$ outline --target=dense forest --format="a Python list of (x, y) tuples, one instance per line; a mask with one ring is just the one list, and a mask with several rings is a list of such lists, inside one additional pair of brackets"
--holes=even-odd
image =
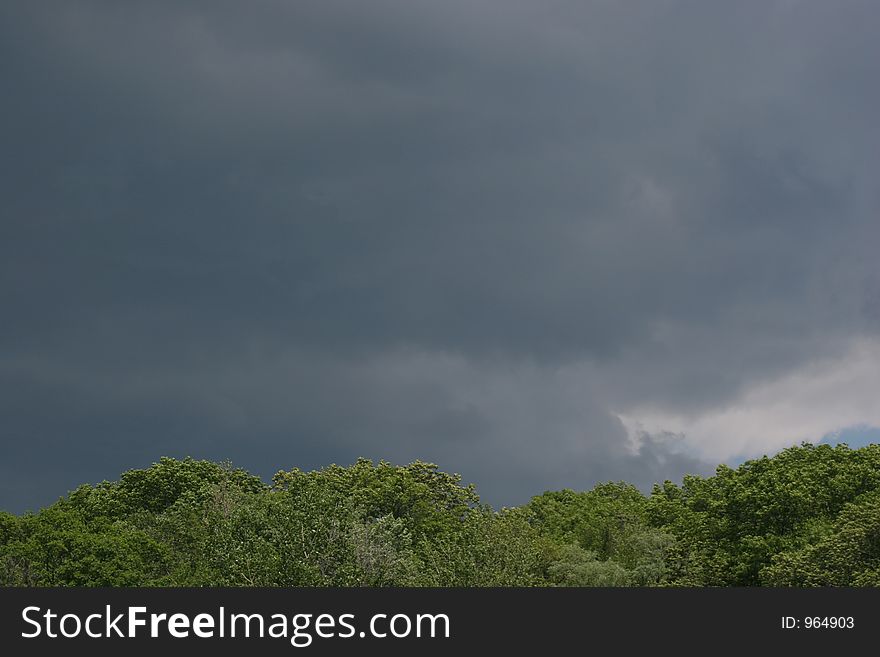
[(8, 586), (831, 586), (880, 586), (880, 444), (859, 448), (805, 444), (732, 468), (721, 465), (712, 477), (686, 476), (680, 484), (665, 482), (646, 495), (628, 483), (603, 483), (586, 492), (565, 490), (541, 493), (522, 507), (495, 510), (481, 503), (473, 486), (462, 486), (461, 479), (422, 461), (403, 466), (363, 459), (348, 467), (333, 465), (317, 471), (292, 470), (276, 474), (270, 485), (243, 470), (207, 461), (162, 459), (150, 468), (125, 472), (118, 481), (83, 486), (39, 512), (20, 516), (0, 512), (0, 584)]

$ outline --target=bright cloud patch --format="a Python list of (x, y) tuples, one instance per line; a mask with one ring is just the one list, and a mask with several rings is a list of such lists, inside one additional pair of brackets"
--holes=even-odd
[(780, 449), (803, 440), (817, 442), (843, 428), (861, 425), (880, 426), (880, 406), (877, 402), (877, 392), (880, 388), (880, 341), (864, 339), (856, 342), (843, 357), (812, 362), (783, 377), (748, 388), (742, 395), (725, 406), (688, 414), (672, 412), (646, 406), (618, 414), (633, 440), (639, 441), (641, 436), (662, 433), (679, 434), (705, 458), (712, 460), (724, 460), (739, 456), (754, 456)]

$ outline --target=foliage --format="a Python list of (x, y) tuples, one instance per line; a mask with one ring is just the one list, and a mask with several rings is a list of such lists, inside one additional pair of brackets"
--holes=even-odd
[(764, 584), (762, 573), (778, 554), (795, 551), (821, 541), (833, 531), (832, 525), (845, 506), (863, 494), (880, 488), (880, 445), (871, 445), (854, 451), (844, 444), (836, 446), (803, 444), (783, 451), (772, 458), (765, 457), (745, 463), (737, 469), (719, 466), (714, 477), (686, 476), (680, 487), (669, 482), (655, 487), (648, 504), (648, 512), (652, 523), (675, 536), (678, 544), (670, 558), (670, 583), (684, 585), (748, 586)]
[(875, 490), (862, 496), (845, 507), (828, 533), (819, 540), (800, 549), (775, 555), (771, 564), (762, 571), (762, 579), (767, 584), (777, 586), (880, 586), (880, 491)]
[(803, 445), (732, 468), (720, 465), (713, 477), (685, 476), (680, 485), (666, 481), (647, 496), (626, 482), (601, 483), (588, 491), (547, 491), (518, 508), (494, 510), (480, 502), (473, 486), (463, 486), (460, 477), (419, 461), (403, 466), (361, 459), (347, 467), (333, 465), (310, 473), (295, 469), (277, 473), (270, 485), (242, 470), (207, 461), (163, 459), (148, 468), (124, 472), (118, 481), (82, 486), (39, 512), (17, 516), (0, 511), (0, 586), (752, 586), (880, 586), (880, 445), (857, 448)]

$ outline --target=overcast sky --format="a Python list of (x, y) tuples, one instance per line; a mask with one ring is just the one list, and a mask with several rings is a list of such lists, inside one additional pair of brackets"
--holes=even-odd
[(519, 504), (545, 489), (586, 488), (609, 478), (648, 486), (828, 436), (876, 436), (880, 421), (880, 128), (880, 4), (873, 1), (540, 0), (162, 1), (136, 3), (20, 0), (0, 4), (0, 507), (16, 512), (48, 503), (80, 483), (101, 481), (169, 455), (228, 460), (266, 477), (280, 469), (350, 463), (359, 456), (404, 463), (421, 458), (463, 475), (493, 505)]

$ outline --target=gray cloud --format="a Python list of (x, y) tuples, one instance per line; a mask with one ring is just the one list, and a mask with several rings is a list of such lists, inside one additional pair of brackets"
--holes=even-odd
[(641, 483), (708, 469), (692, 446), (649, 438), (636, 453), (616, 413), (644, 405), (692, 415), (728, 405), (756, 386), (845, 351), (854, 340), (877, 338), (877, 163), (876, 7), (871, 2), (687, 2), (326, 2), (152, 3), (133, 10), (90, 1), (10, 5), (0, 10), (0, 72), (6, 91), (0, 109), (0, 305), (0, 389), (4, 403), (1, 507), (41, 504), (80, 481), (110, 477), (168, 453), (227, 458), (267, 475), (274, 468), (350, 461), (360, 455), (401, 460), (427, 457), (476, 481), (494, 503), (513, 503), (544, 489), (621, 477)]

